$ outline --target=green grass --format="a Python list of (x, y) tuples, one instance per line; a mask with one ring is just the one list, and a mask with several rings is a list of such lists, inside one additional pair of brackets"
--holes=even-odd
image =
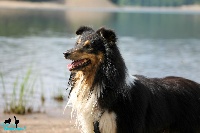
[(64, 100), (63, 96), (62, 89), (59, 88), (55, 94), (54, 92), (55, 95), (53, 97), (54, 100), (59, 102), (63, 102)]
[(5, 105), (5, 109), (9, 108), (8, 107), (7, 99), (6, 90), (4, 79), (3, 77), (3, 73), (1, 71), (0, 73), (1, 81), (3, 89), (3, 93), (2, 96), (6, 102)]
[[(34, 89), (36, 81), (36, 77), (34, 78), (30, 77), (32, 76), (32, 70), (33, 69), (29, 68), (23, 77), (23, 78), (20, 82), (18, 76), (16, 78), (14, 84), (13, 82), (12, 96), (10, 100), (9, 100), (7, 95), (6, 92), (6, 87), (4, 81), (3, 75), (4, 74), (0, 73), (1, 80), (3, 87), (3, 88), (4, 94), (3, 92), (5, 102), (6, 104), (5, 103), (4, 113), (10, 113), (21, 114), (32, 113), (33, 109), (32, 104), (28, 104), (28, 102), (31, 102), (33, 98), (34, 94)], [(27, 99), (28, 98), (30, 99)]]
[(41, 77), (40, 78), (41, 90), (41, 94), (40, 98), (42, 105), (43, 107), (46, 99), (44, 95), (43, 81)]

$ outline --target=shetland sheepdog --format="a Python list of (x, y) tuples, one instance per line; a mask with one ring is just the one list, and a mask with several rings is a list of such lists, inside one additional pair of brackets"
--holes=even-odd
[(69, 80), (70, 91), (68, 104), (72, 104), (72, 110), (76, 112), (78, 124), (80, 125), (81, 132), (86, 133), (200, 133), (200, 84), (185, 78), (172, 76), (161, 78), (150, 78), (140, 75), (133, 75), (129, 74), (124, 61), (117, 46), (117, 38), (114, 31), (103, 27), (95, 31), (91, 27), (81, 26), (76, 32), (78, 38), (73, 48), (63, 53), (66, 59), (72, 60), (72, 63), (68, 65), (68, 68), (71, 73)]

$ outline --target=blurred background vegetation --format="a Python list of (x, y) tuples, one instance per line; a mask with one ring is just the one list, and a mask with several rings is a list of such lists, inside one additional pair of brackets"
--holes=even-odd
[[(178, 6), (187, 5), (200, 4), (200, 0), (108, 0), (118, 5), (122, 6), (126, 5), (141, 6)], [(57, 2), (62, 3), (66, 0), (13, 0), (16, 1), (23, 1), (40, 2)]]
[(142, 6), (177, 6), (186, 5), (199, 4), (200, 2), (200, 0), (111, 0), (112, 2), (117, 4), (120, 5), (127, 5)]

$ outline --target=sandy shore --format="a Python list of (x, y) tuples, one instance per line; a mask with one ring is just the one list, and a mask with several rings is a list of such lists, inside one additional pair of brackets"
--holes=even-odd
[[(65, 111), (65, 114), (62, 114), (62, 110), (54, 112), (53, 111), (50, 113), (36, 113), (32, 114), (24, 115), (8, 114), (0, 114), (0, 122), (1, 124), (6, 120), (9, 118), (11, 118), (11, 122), (13, 125), (15, 121), (14, 119), (14, 115), (17, 116), (16, 117), (19, 121), (18, 127), (20, 128), (24, 128), (25, 125), (26, 129), (25, 130), (17, 131), (5, 131), (1, 125), (0, 127), (0, 133), (41, 133), (80, 133), (80, 131), (74, 127), (75, 120), (71, 120), (70, 112), (70, 108)], [(57, 113), (60, 112), (59, 114)]]
[(64, 5), (59, 4), (55, 3), (45, 2), (36, 2), (32, 3), (34, 2), (17, 1), (0, 1), (0, 8), (7, 9), (63, 9), (64, 7)]
[(4, 0), (0, 1), (0, 8), (19, 9), (48, 9), (61, 10), (77, 8), (77, 7), (80, 8), (80, 7), (83, 8), (87, 7), (92, 8), (116, 8), (117, 6), (111, 3), (106, 1), (107, 0), (100, 0), (102, 1), (96, 0), (90, 0), (84, 1), (84, 3), (80, 0), (68, 0), (64, 3), (62, 4), (51, 2), (36, 2), (18, 1), (9, 1)]

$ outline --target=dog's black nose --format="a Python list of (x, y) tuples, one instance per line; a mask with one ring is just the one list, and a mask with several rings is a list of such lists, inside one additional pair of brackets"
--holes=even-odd
[(63, 53), (65, 58), (68, 59), (66, 58), (70, 55), (69, 51), (67, 51)]

